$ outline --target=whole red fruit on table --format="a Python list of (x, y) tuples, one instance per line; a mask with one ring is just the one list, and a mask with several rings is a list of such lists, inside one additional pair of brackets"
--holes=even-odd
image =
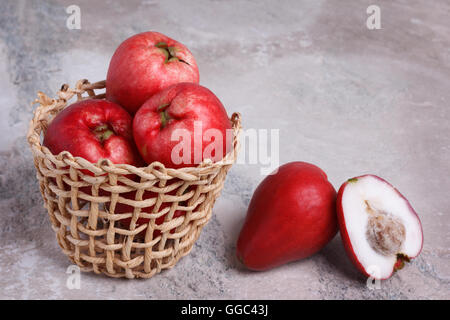
[(147, 163), (158, 161), (167, 167), (176, 168), (195, 166), (206, 158), (216, 161), (221, 160), (232, 148), (232, 136), (231, 123), (221, 102), (208, 88), (192, 83), (180, 83), (165, 89), (154, 95), (142, 105), (136, 114), (133, 121), (133, 135), (140, 154)]
[(110, 62), (106, 82), (106, 96), (108, 100), (115, 102), (127, 109), (130, 113), (134, 114), (145, 101), (157, 92), (173, 84), (183, 82), (188, 82), (199, 83), (199, 71), (195, 60), (191, 52), (182, 44), (158, 32), (145, 32), (133, 36), (122, 42), (115, 52)]
[[(89, 99), (77, 102), (67, 107), (58, 114), (49, 125), (45, 134), (43, 143), (52, 153), (56, 155), (63, 151), (67, 151), (76, 157), (81, 157), (93, 163), (101, 159), (108, 159), (117, 164), (128, 164), (138, 166), (142, 164), (142, 160), (136, 150), (132, 136), (132, 118), (122, 107), (109, 101), (97, 99)], [(92, 171), (87, 173), (93, 175)]]
[(338, 228), (335, 208), (336, 198), (336, 191), (327, 178), (326, 174), (317, 166), (303, 162), (291, 162), (279, 167), (277, 172), (266, 177), (255, 190), (248, 209), (246, 218), (237, 243), (237, 255), (240, 261), (248, 268), (254, 270), (266, 270), (293, 261), (309, 257), (321, 249), (336, 235)]

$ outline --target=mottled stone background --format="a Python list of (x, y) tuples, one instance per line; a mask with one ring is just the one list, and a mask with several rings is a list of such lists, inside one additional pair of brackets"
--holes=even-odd
[[(449, 212), (450, 202), (450, 3), (446, 1), (387, 0), (353, 1), (218, 1), (15, 1), (3, 0), (0, 4), (0, 235), (0, 298), (167, 299), (180, 298), (355, 299), (424, 299), (449, 298), (450, 288)], [(66, 289), (68, 260), (59, 250), (40, 196), (30, 153), (25, 136), (33, 108), (30, 104), (39, 89), (53, 96), (62, 83), (74, 84), (78, 79), (85, 78), (95, 81), (104, 79), (111, 54), (120, 42), (133, 34), (148, 30), (157, 30), (185, 43), (196, 56), (201, 71), (201, 83), (217, 94), (228, 110), (241, 112), (245, 128), (280, 128), (280, 163), (298, 160), (312, 162), (323, 168), (336, 188), (349, 177), (367, 173), (377, 174), (391, 182), (410, 200), (422, 219), (425, 239), (423, 252), (418, 259), (387, 281), (383, 281), (379, 290), (369, 290), (363, 277), (356, 272), (346, 256), (339, 235), (324, 249), (313, 257), (262, 273), (247, 272), (235, 259), (235, 244), (252, 192), (262, 178), (258, 165), (237, 164), (230, 172), (221, 197), (215, 205), (213, 218), (205, 228), (193, 251), (172, 269), (147, 280), (117, 280), (91, 274), (82, 274), (80, 291)], [(75, 3), (81, 7), (81, 30), (67, 30), (65, 7)], [(381, 7), (382, 30), (368, 30), (366, 9), (372, 3)]]

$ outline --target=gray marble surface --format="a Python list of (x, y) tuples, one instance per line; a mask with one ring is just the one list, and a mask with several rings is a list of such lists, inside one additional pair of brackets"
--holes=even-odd
[[(206, 298), (259, 299), (448, 299), (450, 291), (450, 196), (450, 4), (447, 0), (427, 1), (406, 0), (390, 1), (239, 1), (75, 1), (81, 7), (81, 30), (67, 30), (65, 8), (74, 1), (7, 1), (0, 2), (0, 246), (0, 298), (13, 299), (81, 298), (86, 299), (202, 299)], [(229, 112), (241, 111), (245, 128), (280, 129), (280, 163), (298, 160), (311, 162), (323, 168), (337, 189), (347, 178), (366, 173), (377, 174), (394, 184), (411, 202), (422, 219), (425, 239), (422, 254), (402, 271), (382, 283), (379, 290), (368, 290), (365, 279), (353, 268), (346, 256), (339, 235), (319, 253), (308, 259), (296, 262), (265, 272), (246, 272), (235, 258), (235, 243), (253, 191), (261, 180), (260, 165), (236, 164), (229, 173), (224, 190), (214, 209), (213, 217), (204, 229), (193, 250), (172, 269), (147, 280), (119, 280), (86, 273), (81, 274), (81, 289), (70, 290), (66, 287), (68, 260), (59, 249), (39, 192), (31, 155), (24, 136), (34, 108), (30, 104), (38, 90), (53, 95), (62, 83), (74, 84), (78, 79), (85, 78), (95, 81), (104, 79), (111, 54), (120, 42), (133, 34), (149, 30), (160, 31), (186, 44), (194, 54), (200, 67), (201, 83), (217, 94)], [(381, 30), (368, 30), (366, 7), (377, 3), (381, 9)]]

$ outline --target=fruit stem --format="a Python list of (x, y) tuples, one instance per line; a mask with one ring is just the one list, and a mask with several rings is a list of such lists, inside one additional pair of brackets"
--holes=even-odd
[(102, 135), (100, 137), (101, 141), (103, 142), (107, 140), (114, 134), (112, 130), (107, 130), (105, 131), (104, 131)]
[(397, 256), (397, 260), (394, 266), (394, 271), (400, 270), (405, 266), (405, 262), (410, 262), (410, 258), (406, 255), (401, 253), (398, 253)]
[(161, 41), (161, 42), (156, 43), (155, 46), (159, 48), (167, 48), (167, 46), (168, 46), (166, 42)]
[(114, 131), (113, 130), (109, 128), (107, 124), (103, 124), (95, 128), (93, 131), (95, 135), (99, 140), (102, 144), (111, 137), (114, 133)]
[(174, 47), (169, 47), (167, 43), (165, 42), (159, 42), (155, 44), (155, 47), (160, 48), (164, 55), (165, 55), (165, 59), (164, 63), (172, 62), (174, 61), (178, 61), (190, 65), (185, 61), (183, 60), (178, 58), (176, 55), (176, 48)]
[(159, 106), (157, 110), (160, 111), (161, 127), (162, 128), (164, 128), (166, 125), (169, 119), (171, 119), (171, 118), (167, 111), (167, 107), (171, 104), (164, 104), (160, 106)]

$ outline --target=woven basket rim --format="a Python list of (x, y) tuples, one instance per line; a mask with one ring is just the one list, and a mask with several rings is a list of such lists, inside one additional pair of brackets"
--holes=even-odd
[[(124, 175), (131, 174), (135, 174), (147, 179), (163, 178), (170, 179), (175, 176), (184, 180), (198, 180), (198, 176), (207, 174), (212, 168), (231, 165), (235, 162), (240, 145), (239, 142), (239, 137), (242, 130), (240, 113), (234, 112), (230, 119), (233, 131), (233, 149), (229, 152), (220, 160), (216, 162), (206, 159), (196, 166), (179, 168), (178, 169), (167, 167), (162, 163), (155, 161), (143, 167), (138, 167), (128, 164), (116, 164), (108, 159), (101, 159), (96, 163), (92, 163), (82, 157), (74, 156), (69, 151), (63, 151), (55, 155), (46, 147), (41, 144), (41, 135), (44, 131), (47, 124), (47, 118), (53, 114), (53, 118), (59, 112), (74, 102), (69, 102), (72, 98), (76, 96), (78, 101), (88, 99), (105, 99), (105, 94), (95, 94), (93, 90), (104, 89), (106, 85), (106, 80), (91, 83), (86, 79), (78, 80), (74, 89), (70, 88), (68, 84), (63, 84), (57, 94), (58, 98), (51, 98), (42, 92), (38, 90), (37, 97), (30, 105), (40, 104), (33, 112), (33, 117), (30, 121), (27, 136), (27, 140), (33, 153), (48, 159), (54, 163), (62, 164), (64, 162), (66, 166), (70, 166), (80, 170), (89, 170), (97, 176), (113, 173)], [(82, 96), (85, 92), (89, 96)]]

